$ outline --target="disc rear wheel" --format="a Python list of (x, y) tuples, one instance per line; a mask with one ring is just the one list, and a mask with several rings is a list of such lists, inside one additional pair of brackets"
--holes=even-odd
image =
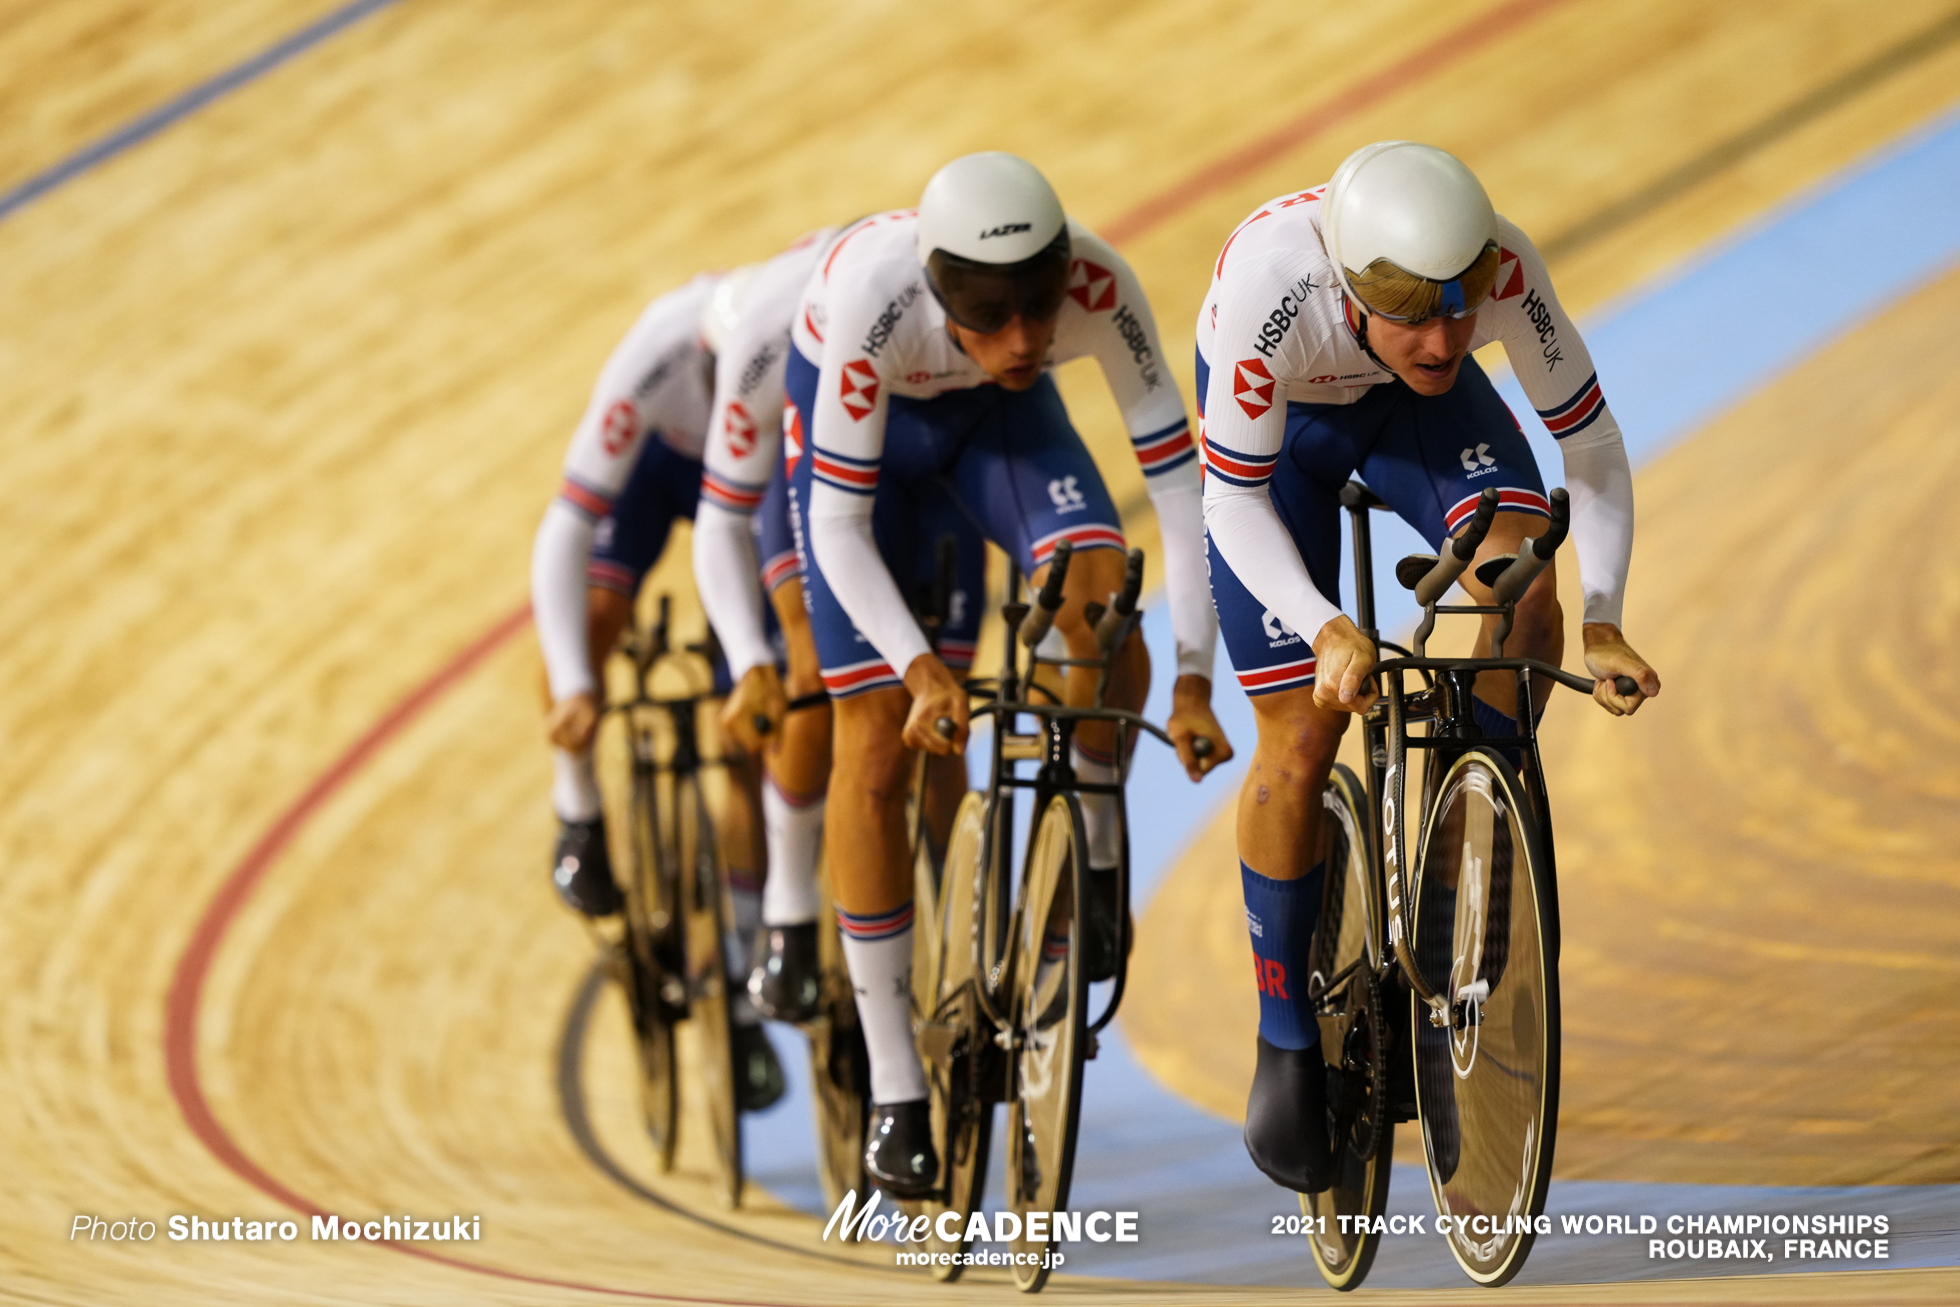
[(1412, 1024), (1418, 1098), (1433, 1197), (1442, 1215), (1491, 1217), (1502, 1229), (1485, 1233), (1452, 1227), (1446, 1242), (1466, 1274), (1486, 1287), (1504, 1284), (1521, 1268), (1533, 1242), (1532, 1232), (1510, 1231), (1504, 1217), (1542, 1214), (1553, 1157), (1559, 1079), (1560, 1027), (1549, 874), (1535, 822), (1514, 770), (1497, 754), (1478, 747), (1457, 758), (1443, 774), (1417, 866), (1412, 933), (1413, 952), (1427, 982), (1449, 1000), (1445, 1022), (1434, 1023), (1428, 1005), (1415, 1003)]
[(1068, 794), (1052, 799), (1042, 817), (1027, 864), (1021, 910), (1015, 924), (1010, 963), (1014, 1043), (1013, 1090), (1008, 1112), (1007, 1186), (1010, 1209), (1022, 1217), (1020, 1235), (1012, 1242), (1014, 1283), (1026, 1293), (1040, 1290), (1049, 1275), (1048, 1257), (1057, 1244), (1050, 1230), (1041, 1238), (1028, 1237), (1028, 1214), (1066, 1210), (1079, 1123), (1086, 1036), (1087, 990), (1080, 958), (1084, 931), (1080, 849), (1086, 847), (1079, 804)]
[(1343, 1218), (1382, 1216), (1389, 1187), (1393, 1121), (1387, 1109), (1387, 1042), (1391, 1035), (1377, 982), (1384, 949), (1383, 919), (1365, 814), (1370, 811), (1365, 790), (1350, 768), (1337, 764), (1322, 795), (1326, 876), (1320, 919), (1314, 938), (1309, 985), (1328, 1068), (1329, 1143), (1334, 1165), (1333, 1185), (1319, 1194), (1299, 1196), (1303, 1214), (1315, 1220), (1309, 1243), (1318, 1269), (1331, 1288), (1351, 1291), (1365, 1279), (1380, 1244), (1380, 1233), (1346, 1228)]

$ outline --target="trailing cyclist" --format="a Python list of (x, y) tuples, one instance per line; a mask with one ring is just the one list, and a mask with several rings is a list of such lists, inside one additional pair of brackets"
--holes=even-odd
[[(713, 354), (705, 335), (705, 314), (725, 275), (703, 274), (651, 302), (607, 360), (567, 450), (561, 488), (547, 508), (535, 538), (532, 559), (532, 608), (545, 663), (548, 737), (554, 756), (552, 804), (561, 824), (552, 857), (552, 883), (567, 906), (594, 918), (619, 912), (625, 903), (612, 873), (592, 748), (604, 705), (603, 663), (630, 622), (641, 581), (659, 558), (675, 519), (695, 516), (712, 391)], [(752, 1007), (744, 1001), (736, 1005), (744, 1108), (762, 1107), (781, 1092), (782, 1074)], [(729, 873), (739, 939), (752, 936), (760, 898), (759, 877), (738, 867)]]
[[(1470, 351), (1500, 340), (1526, 394), (1561, 447), (1584, 597), (1583, 644), (1597, 702), (1619, 716), (1660, 692), (1659, 676), (1627, 643), (1619, 627), (1633, 532), (1632, 480), (1618, 426), (1606, 404), (1585, 345), (1554, 293), (1537, 250), (1515, 225), (1495, 214), (1482, 185), (1460, 161), (1436, 147), (1390, 140), (1355, 151), (1326, 185), (1278, 197), (1255, 210), (1224, 243), (1197, 325), (1197, 368), (1207, 473), (1204, 501), (1213, 595), (1232, 664), (1254, 705), (1260, 738), (1239, 800), (1237, 842), (1262, 1015), (1244, 1139), (1255, 1164), (1281, 1186), (1316, 1193), (1329, 1184), (1323, 1059), (1303, 977), (1321, 899), (1321, 795), (1350, 716), (1372, 704), (1376, 648), (1339, 609), (1340, 489), (1357, 470), (1375, 494), (1438, 547), (1468, 522), (1483, 490), (1496, 488), (1501, 507), (1479, 557), (1513, 552), (1550, 509), (1528, 442)], [(1560, 663), (1564, 636), (1554, 570), (1548, 566), (1518, 603), (1506, 654)], [(1516, 681), (1501, 671), (1478, 678), (1472, 710), (1487, 736), (1515, 736)], [(1491, 603), (1489, 591), (1468, 572), (1461, 581), (1477, 603)], [(1487, 656), (1496, 617), (1485, 617), (1477, 652)], [(1629, 675), (1640, 689), (1621, 696), (1613, 682)], [(1540, 713), (1550, 683), (1539, 683), (1532, 699)]]
[[(847, 228), (813, 273), (796, 319), (787, 376), (792, 505), (822, 675), (836, 710), (835, 758), (825, 841), (847, 958), (871, 1061), (873, 1112), (865, 1161), (868, 1174), (898, 1197), (924, 1196), (937, 1179), (922, 1069), (911, 1035), (912, 873), (903, 811), (911, 750), (948, 753), (964, 748), (969, 702), (948, 656), (935, 656), (904, 597), (941, 533), (970, 520), (1039, 582), (1058, 541), (1071, 541), (1074, 555), (1058, 625), (1073, 657), (1101, 656), (1081, 607), (1121, 588), (1125, 561), (1120, 521), (1095, 465), (1068, 417), (1048, 369), (1073, 357), (1096, 357), (1121, 411), (1159, 519), (1179, 668), (1169, 729), (1194, 780), (1230, 755), (1208, 703), (1215, 622), (1205, 603), (1197, 466), (1182, 401), (1165, 363), (1149, 306), (1129, 266), (1104, 242), (1066, 217), (1050, 185), (1027, 161), (989, 152), (954, 160), (931, 179), (918, 210), (877, 214)], [(1090, 856), (1085, 967), (1091, 978), (1115, 971), (1117, 831), (1108, 801), (1084, 803)], [(960, 558), (963, 593), (939, 644), (942, 651), (969, 651), (979, 623), (978, 559)], [(1070, 760), (1083, 779), (1113, 781), (1118, 738), (1107, 724), (1084, 724)], [(1150, 669), (1140, 638), (1118, 650), (1107, 702), (1130, 710), (1142, 705)], [(1069, 703), (1092, 701), (1094, 676), (1075, 667), (1064, 684)], [(1219, 743), (1203, 761), (1191, 748), (1197, 734)], [(950, 739), (935, 730), (940, 718), (954, 723)]]

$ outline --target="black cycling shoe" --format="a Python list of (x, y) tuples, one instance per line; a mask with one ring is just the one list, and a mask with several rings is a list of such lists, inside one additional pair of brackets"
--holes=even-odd
[(617, 913), (624, 908), (624, 900), (612, 876), (603, 816), (587, 821), (569, 821), (561, 819), (559, 835), (554, 849), (552, 879), (561, 900), (569, 907), (588, 916), (599, 917)]
[(1083, 951), (1082, 963), (1086, 980), (1091, 983), (1113, 979), (1116, 973), (1120, 947), (1127, 941), (1119, 926), (1117, 869), (1101, 869), (1090, 867), (1084, 876), (1086, 904), (1082, 931)]
[(930, 1110), (927, 1099), (884, 1105), (873, 1105), (868, 1126), (864, 1165), (870, 1179), (893, 1198), (907, 1200), (928, 1198), (936, 1191), (939, 1163), (931, 1138)]
[(1244, 1135), (1247, 1150), (1258, 1169), (1280, 1186), (1301, 1193), (1317, 1193), (1329, 1188), (1332, 1176), (1326, 1109), (1327, 1066), (1319, 1046), (1301, 1050), (1279, 1049), (1261, 1037), (1257, 1041), (1257, 1066), (1249, 1100)]
[(820, 993), (819, 943), (816, 922), (784, 926), (765, 926), (756, 949), (757, 962), (747, 981), (747, 991), (757, 1011), (765, 1018), (801, 1024), (817, 1016)]
[(786, 1086), (784, 1071), (761, 1024), (737, 1024), (733, 1026), (733, 1055), (735, 1066), (737, 1107), (744, 1112), (756, 1112), (770, 1107), (783, 1096)]

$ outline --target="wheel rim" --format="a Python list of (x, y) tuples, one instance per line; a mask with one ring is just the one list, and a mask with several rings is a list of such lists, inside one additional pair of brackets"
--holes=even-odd
[[(1354, 1288), (1365, 1277), (1379, 1243), (1379, 1235), (1344, 1230), (1341, 1217), (1380, 1216), (1386, 1204), (1393, 1128), (1386, 1112), (1385, 1024), (1373, 977), (1381, 957), (1382, 933), (1373, 869), (1360, 812), (1365, 801), (1358, 779), (1345, 766), (1337, 767), (1324, 794), (1328, 878), (1310, 975), (1324, 1051), (1330, 1055), (1330, 1137), (1336, 1169), (1329, 1190), (1299, 1198), (1303, 1214), (1317, 1219), (1309, 1241), (1318, 1269), (1331, 1287)], [(1322, 993), (1329, 980), (1361, 962), (1332, 992)]]
[[(916, 1009), (924, 1022), (947, 1028), (939, 1033), (921, 1024), (921, 1052), (927, 1075), (933, 1139), (941, 1160), (943, 1197), (919, 1202), (917, 1210), (932, 1219), (931, 1252), (955, 1255), (965, 1248), (964, 1230), (983, 1193), (992, 1113), (978, 1092), (978, 1061), (987, 1045), (978, 1028), (980, 1016), (974, 994), (981, 975), (983, 931), (980, 915), (986, 806), (984, 796), (969, 792), (957, 812), (940, 878), (939, 911), (933, 948), (915, 954), (914, 989)], [(957, 1213), (961, 1237), (947, 1241), (938, 1234), (938, 1216), (949, 1210)], [(956, 1280), (962, 1269), (950, 1259), (947, 1265), (932, 1264), (934, 1278)], [(931, 969), (921, 975), (922, 963)]]
[(699, 1075), (722, 1199), (731, 1208), (739, 1203), (743, 1183), (740, 1122), (736, 1096), (735, 1053), (723, 947), (721, 885), (712, 832), (697, 784), (690, 778), (676, 780), (677, 860), (686, 908), (686, 975), (691, 1029), (698, 1057)]
[[(625, 982), (639, 1055), (642, 1114), (660, 1172), (673, 1168), (678, 1138), (678, 1103), (672, 1004), (665, 991), (668, 973), (662, 959), (671, 954), (671, 890), (663, 892), (662, 866), (655, 824), (654, 771), (635, 760), (632, 771), (632, 800), (625, 821), (627, 859), (625, 937)], [(661, 928), (668, 928), (669, 938), (662, 939)]]
[[(1026, 1231), (1026, 1213), (1060, 1211), (1066, 1207), (1080, 1106), (1086, 994), (1080, 962), (1080, 882), (1076, 852), (1081, 843), (1078, 812), (1066, 797), (1057, 797), (1045, 813), (1028, 862), (1021, 916), (1016, 920), (1011, 974), (1014, 988), (1015, 1088), (1009, 1111), (1007, 1182), (1011, 1209), (1023, 1216), (1022, 1234), (1011, 1244), (1017, 1255), (1040, 1257), (1052, 1247), (1052, 1238), (1030, 1239)], [(1018, 1261), (1012, 1269), (1018, 1286), (1031, 1291), (1047, 1279), (1048, 1267)]]
[(821, 1178), (828, 1207), (834, 1210), (848, 1192), (867, 1195), (868, 1183), (862, 1166), (868, 1112), (868, 1062), (855, 1007), (855, 1000), (836, 927), (826, 868), (820, 867), (819, 951), (820, 991), (818, 1016), (806, 1026), (810, 1044), (813, 1096)]
[[(1417, 1089), (1432, 1190), (1439, 1213), (1449, 1216), (1536, 1214), (1542, 1210), (1550, 1170), (1556, 1119), (1559, 1044), (1556, 970), (1547, 965), (1547, 926), (1535, 828), (1509, 764), (1482, 750), (1472, 750), (1447, 769), (1422, 854), (1411, 936), (1418, 965), (1452, 1002), (1448, 1025), (1433, 1025), (1427, 1005), (1416, 1004), (1413, 1019)], [(1479, 1283), (1502, 1284), (1520, 1268), (1533, 1240), (1529, 1231), (1481, 1233), (1453, 1228), (1447, 1241), (1462, 1268)]]

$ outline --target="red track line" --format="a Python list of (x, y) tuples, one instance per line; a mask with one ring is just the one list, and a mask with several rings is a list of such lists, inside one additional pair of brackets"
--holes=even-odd
[[(286, 809), (232, 871), (209, 904), (178, 963), (167, 998), (164, 1049), (168, 1084), (190, 1129), (221, 1163), (259, 1191), (303, 1215), (326, 1215), (325, 1210), (272, 1177), (240, 1148), (216, 1117), (202, 1089), (197, 1066), (198, 1008), (215, 952), (243, 904), (311, 817), (388, 742), (530, 621), (528, 603), (505, 616), (398, 703), (350, 747)], [(1140, 236), (1208, 194), (1240, 180), (1284, 150), (1291, 149), (1334, 124), (1437, 71), (1568, 0), (1515, 0), (1475, 19), (1243, 147), (1206, 166), (1103, 227), (1105, 238), (1119, 244)], [(691, 1297), (584, 1284), (535, 1276), (453, 1257), (400, 1242), (378, 1241), (393, 1249), (433, 1263), (528, 1284), (646, 1300), (728, 1307), (773, 1307), (749, 1300)]]
[(1231, 185), (1337, 123), (1469, 55), (1542, 14), (1565, 4), (1569, 0), (1513, 0), (1456, 28), (1427, 45), (1227, 155), (1208, 164), (1100, 228), (1101, 236), (1118, 246), (1143, 235), (1211, 193)]

